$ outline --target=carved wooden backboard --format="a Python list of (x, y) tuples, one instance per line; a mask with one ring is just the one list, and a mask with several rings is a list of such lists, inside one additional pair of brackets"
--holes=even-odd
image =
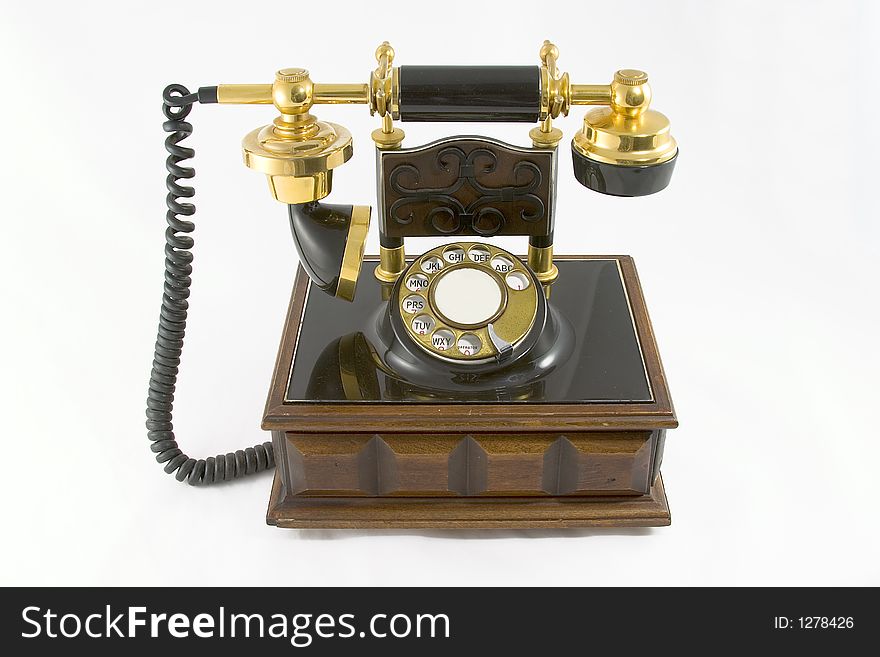
[(518, 147), (485, 137), (452, 137), (419, 147), (378, 152), (381, 231), (385, 236), (399, 238), (416, 236), (471, 235), (487, 237), (501, 235), (548, 236), (552, 234), (556, 173), (556, 152), (551, 150)]

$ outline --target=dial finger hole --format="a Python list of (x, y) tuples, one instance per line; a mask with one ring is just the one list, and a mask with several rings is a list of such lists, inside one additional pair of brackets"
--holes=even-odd
[(410, 295), (405, 298), (402, 305), (403, 309), (406, 313), (410, 314), (424, 310), (426, 303), (425, 298), (419, 295)]
[(445, 351), (452, 347), (455, 342), (455, 337), (451, 330), (444, 329), (439, 329), (432, 335), (431, 342), (433, 347), (441, 351)]
[(512, 272), (514, 268), (514, 264), (508, 258), (501, 256), (497, 256), (491, 260), (491, 267), (498, 273), (503, 275)]
[(428, 274), (433, 274), (439, 272), (443, 267), (443, 262), (438, 256), (432, 256), (424, 259), (421, 263), (421, 269)]
[(447, 249), (443, 252), (443, 256), (446, 261), (452, 264), (457, 264), (465, 261), (465, 253), (463, 249), (458, 247), (452, 247)]
[(490, 257), (490, 253), (488, 249), (484, 247), (480, 246), (475, 246), (470, 249), (468, 253), (469, 256), (472, 261), (478, 263), (485, 263), (489, 261)]
[(464, 333), (459, 338), (457, 342), (457, 350), (463, 355), (468, 356), (472, 356), (476, 354), (480, 351), (482, 344), (481, 340), (477, 335), (470, 333)]
[(406, 282), (407, 288), (412, 291), (421, 291), (427, 289), (430, 280), (424, 274), (416, 273), (407, 277)]
[(529, 287), (530, 283), (529, 277), (522, 272), (515, 271), (507, 275), (505, 279), (508, 286), (509, 287), (514, 290), (523, 290)]
[(412, 328), (415, 333), (421, 335), (426, 335), (435, 329), (435, 320), (428, 315), (422, 314), (413, 319), (412, 324)]

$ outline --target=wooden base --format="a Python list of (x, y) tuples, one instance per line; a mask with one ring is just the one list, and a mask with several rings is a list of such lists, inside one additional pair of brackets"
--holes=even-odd
[(396, 528), (485, 529), (611, 527), (649, 527), (670, 525), (671, 517), (662, 480), (658, 475), (649, 495), (633, 496), (502, 497), (466, 497), (462, 498), (412, 497), (318, 497), (292, 496), (282, 499), (282, 485), (275, 475), (266, 523), (285, 528), (345, 528), (390, 529)]
[(469, 390), (462, 378), (451, 393), (444, 388), (449, 372), (434, 383), (417, 384), (389, 374), (393, 368), (380, 361), (384, 348), (375, 325), (387, 302), (368, 262), (364, 265), (355, 302), (345, 305), (319, 293), (309, 294), (309, 282), (302, 270), (298, 273), (262, 425), (272, 432), (277, 470), (267, 517), (268, 524), (291, 528), (546, 528), (669, 525), (670, 515), (659, 473), (667, 430), (678, 426), (634, 265), (626, 255), (555, 258), (561, 274), (550, 295), (554, 310), (570, 322), (575, 342), (570, 360), (534, 381), (513, 379), (517, 386)]

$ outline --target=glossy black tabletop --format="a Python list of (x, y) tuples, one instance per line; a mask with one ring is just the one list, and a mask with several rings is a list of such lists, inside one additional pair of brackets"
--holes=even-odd
[[(651, 402), (653, 398), (618, 261), (613, 259), (557, 260), (560, 276), (551, 288), (550, 305), (570, 322), (576, 337), (571, 357), (519, 394), (500, 393), (479, 399), (461, 399), (465, 403), (608, 403)], [(349, 303), (329, 296), (316, 289), (310, 289), (298, 336), (286, 398), (287, 402), (352, 402), (342, 393), (325, 393), (315, 398), (313, 380), (340, 375), (327, 369), (346, 370), (351, 380), (352, 368), (372, 368), (362, 378), (372, 383), (360, 387), (371, 392), (357, 403), (405, 402), (422, 403), (431, 401), (418, 390), (402, 385), (362, 358), (346, 363), (328, 362), (327, 354), (335, 354), (341, 337), (356, 334), (373, 335), (372, 325), (382, 313), (381, 285), (373, 276), (376, 261), (364, 262), (359, 280), (355, 302)], [(317, 386), (326, 392), (328, 386)]]

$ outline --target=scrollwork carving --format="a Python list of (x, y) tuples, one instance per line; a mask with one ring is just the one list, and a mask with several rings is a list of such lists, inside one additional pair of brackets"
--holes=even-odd
[(385, 188), (385, 214), (383, 218), (383, 229), (386, 234), (399, 236), (466, 233), (488, 237), (499, 234), (543, 235), (552, 230), (549, 208), (554, 164), (552, 154), (545, 151), (520, 149), (487, 139), (462, 138), (433, 144), (417, 149), (381, 153)]

